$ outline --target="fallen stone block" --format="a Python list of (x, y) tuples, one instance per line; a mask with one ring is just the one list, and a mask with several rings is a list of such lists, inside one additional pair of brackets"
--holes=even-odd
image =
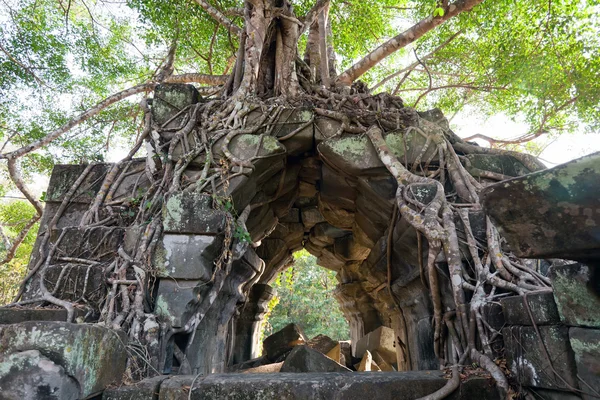
[(533, 317), (534, 322), (538, 325), (546, 325), (559, 324), (560, 320), (557, 308), (552, 291), (543, 293), (535, 293), (525, 296), (513, 296), (505, 298), (500, 301), (502, 307), (505, 320), (508, 325), (522, 325), (531, 326), (532, 322), (524, 303), (526, 300)]
[(600, 295), (597, 280), (592, 269), (586, 265), (580, 264), (570, 264), (561, 266), (553, 266), (550, 270), (549, 276), (552, 282), (553, 292), (561, 319), (566, 325), (573, 326), (585, 326), (589, 327), (600, 328)]
[(388, 327), (382, 326), (362, 337), (357, 343), (356, 346), (355, 355), (362, 356), (367, 350), (372, 351), (378, 351), (381, 357), (391, 364), (396, 363), (395, 337), (394, 330)]
[(322, 353), (322, 354), (326, 354), (336, 347), (339, 343), (326, 335), (320, 334), (307, 341), (307, 346)]
[(45, 357), (37, 350), (29, 350), (0, 357), (0, 398), (7, 400), (23, 400), (46, 399), (76, 400), (80, 398), (78, 383), (66, 373), (64, 368)]
[(296, 346), (286, 358), (284, 363), (281, 368), (281, 372), (293, 372), (297, 373), (318, 372), (350, 372), (350, 370), (321, 353), (306, 346)]
[(395, 370), (392, 365), (385, 360), (380, 354), (377, 350), (372, 352), (373, 361), (379, 368), (382, 371), (386, 371), (390, 372)]
[(83, 398), (102, 391), (107, 387), (121, 382), (127, 361), (126, 336), (123, 332), (118, 332), (95, 325), (65, 323), (67, 322), (45, 322), (33, 321), (1, 326), (0, 334), (0, 347), (4, 355), (29, 350), (37, 350), (54, 363), (65, 369), (66, 373), (77, 381), (80, 390), (79, 398)]
[(597, 398), (592, 390), (593, 387), (597, 392), (600, 388), (600, 329), (570, 328), (569, 333), (570, 343), (574, 353), (577, 367), (577, 374), (581, 380), (580, 387), (583, 393), (584, 400)]
[(361, 361), (357, 367), (357, 371), (362, 372), (376, 370), (374, 367), (373, 362), (372, 355), (367, 349), (364, 354)]
[(335, 346), (335, 347), (325, 354), (325, 355), (338, 363), (342, 365), (345, 365), (345, 360), (342, 354), (341, 353), (341, 347), (339, 343)]
[[(576, 366), (574, 356), (569, 343), (568, 328), (563, 326), (550, 325), (540, 327), (541, 341), (536, 333), (534, 327), (526, 326), (516, 326), (504, 328), (502, 332), (505, 344), (508, 365), (518, 381), (521, 385), (539, 388), (565, 390), (569, 388), (562, 380), (564, 379), (571, 386), (578, 387), (576, 375)], [(542, 342), (547, 350), (553, 366), (560, 376), (554, 374), (543, 349)]]
[(292, 323), (287, 325), (279, 331), (266, 338), (263, 342), (263, 346), (264, 352), (269, 360), (274, 361), (281, 356), (290, 350), (295, 346), (306, 343), (307, 339), (302, 330), (298, 325)]

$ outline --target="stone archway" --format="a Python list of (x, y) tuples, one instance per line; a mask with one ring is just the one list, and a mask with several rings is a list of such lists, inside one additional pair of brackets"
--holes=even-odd
[[(226, 371), (233, 364), (246, 361), (256, 355), (258, 329), (271, 293), (268, 282), (289, 264), (291, 253), (303, 247), (319, 258), (319, 264), (337, 272), (339, 283), (336, 296), (350, 324), (353, 343), (382, 325), (394, 330), (399, 371), (439, 369), (439, 358), (434, 349), (434, 309), (423, 264), (428, 254), (427, 243), (405, 219), (395, 216), (396, 182), (365, 135), (344, 135), (343, 122), (309, 108), (278, 107), (271, 115), (258, 106), (243, 118), (252, 129), (231, 135), (224, 131), (213, 144), (213, 156), (234, 160), (236, 165), (226, 176), (212, 169), (204, 157), (194, 157), (195, 139), (189, 130), (170, 151), (174, 164), (187, 166), (178, 177), (180, 189), (168, 194), (164, 203), (143, 196), (158, 184), (152, 175), (163, 160), (151, 152), (146, 160), (134, 160), (123, 165), (59, 166), (53, 172), (40, 234), (30, 265), (32, 273), (23, 297), (25, 304), (43, 301), (66, 307), (63, 318), (95, 323), (94, 329), (126, 330), (133, 350), (124, 359), (134, 380), (157, 373), (204, 374)], [(438, 126), (451, 138), (455, 138), (439, 110), (422, 113), (402, 108), (402, 121), (384, 137), (388, 147), (405, 165), (434, 173), (439, 168), (438, 154), (428, 139), (412, 128), (422, 120)], [(152, 126), (162, 127), (151, 135), (155, 149), (165, 145), (181, 127), (194, 124), (184, 111), (204, 102), (190, 85), (158, 85), (152, 104)], [(481, 182), (488, 183), (533, 172), (511, 154), (457, 153), (463, 168)], [(437, 259), (440, 294), (445, 305), (455, 304), (444, 257)], [(486, 241), (485, 216), (481, 210), (469, 210), (466, 216), (475, 239)], [(436, 190), (423, 184), (407, 198), (418, 204), (430, 202)], [(461, 257), (468, 261), (467, 236), (459, 229)], [(140, 218), (146, 209), (160, 212), (161, 218)], [(446, 182), (448, 198), (456, 199), (451, 183)], [(145, 270), (135, 264), (141, 258), (152, 268)], [(85, 225), (91, 212), (99, 222)], [(442, 311), (451, 319), (454, 309), (449, 306)], [(201, 192), (207, 186), (213, 187), (213, 196)]]

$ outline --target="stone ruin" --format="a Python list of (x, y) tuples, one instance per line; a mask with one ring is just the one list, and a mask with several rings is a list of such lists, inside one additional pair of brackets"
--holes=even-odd
[[(420, 398), (444, 386), (445, 380), (433, 347), (433, 305), (420, 265), (424, 249), (416, 230), (402, 218), (390, 228), (397, 186), (366, 136), (338, 136), (341, 123), (301, 107), (282, 110), (277, 127), (267, 135), (241, 134), (232, 139), (228, 148), (237, 160), (253, 160), (248, 174), (242, 170), (225, 178), (207, 179), (204, 158), (191, 159), (181, 181), (204, 180), (221, 194), (219, 199), (196, 190), (175, 192), (163, 205), (159, 233), (145, 242), (143, 233), (154, 221), (131, 225), (135, 214), (129, 209), (154, 206), (139, 203), (151, 184), (147, 172), (160, 157), (130, 161), (105, 201), (119, 224), (79, 227), (113, 165), (57, 165), (52, 174), (38, 240), (31, 257), (30, 268), (45, 262), (41, 276), (35, 274), (26, 285), (21, 305), (0, 309), (0, 398), (209, 399), (310, 399)], [(533, 169), (509, 154), (465, 154), (460, 157), (466, 171), (487, 185), (483, 192), (483, 209), (467, 213), (473, 236), (485, 241), (487, 215), (496, 223), (516, 256), (531, 259), (531, 266), (555, 289), (522, 296), (503, 296), (483, 308), (490, 330), (497, 332), (491, 345), (494, 354), (506, 360), (505, 370), (517, 386), (527, 387), (544, 398), (596, 398), (600, 389), (600, 292), (598, 274), (600, 254), (600, 153), (549, 170)], [(307, 338), (293, 325), (267, 339), (264, 345), (258, 340), (267, 305), (275, 292), (269, 283), (292, 262), (291, 253), (304, 248), (317, 257), (319, 265), (337, 272), (336, 298), (350, 325), (350, 344)], [(202, 101), (191, 85), (158, 85), (152, 104), (152, 123), (163, 127), (162, 136), (187, 123), (181, 111)], [(113, 320), (99, 325), (105, 303), (139, 283), (147, 289), (136, 299), (148, 316), (143, 325), (135, 327), (139, 340), (134, 340), (113, 321), (129, 317), (115, 310)], [(384, 139), (397, 157), (409, 164), (425, 160), (436, 162), (435, 147), (427, 151), (426, 139), (413, 131), (390, 133)], [(114, 276), (106, 273), (118, 253), (133, 254), (144, 245), (154, 270)], [(486, 379), (474, 374), (452, 398), (499, 398)], [(222, 283), (215, 280), (215, 260), (219, 260), (228, 231), (240, 249)], [(42, 286), (58, 300), (78, 307), (66, 308), (38, 302)], [(230, 210), (250, 210), (243, 231), (230, 223)], [(417, 116), (449, 129), (438, 109)], [(442, 295), (452, 303), (448, 273), (440, 271)], [(201, 322), (190, 332), (186, 327), (208, 300)], [(173, 154), (182, 158), (190, 144), (183, 139)], [(416, 195), (425, 203), (431, 196), (426, 187)], [(47, 240), (54, 254), (42, 254)], [(347, 373), (352, 369), (381, 373)], [(259, 118), (259, 111), (246, 117)]]

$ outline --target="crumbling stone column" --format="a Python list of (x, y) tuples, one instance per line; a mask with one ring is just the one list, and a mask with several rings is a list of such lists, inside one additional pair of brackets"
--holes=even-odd
[(248, 301), (241, 307), (240, 313), (236, 320), (236, 333), (233, 354), (233, 365), (258, 357), (261, 345), (260, 336), (263, 325), (263, 319), (268, 310), (268, 303), (272, 299), (276, 292), (274, 288), (266, 284), (255, 284), (252, 288), (248, 297)]

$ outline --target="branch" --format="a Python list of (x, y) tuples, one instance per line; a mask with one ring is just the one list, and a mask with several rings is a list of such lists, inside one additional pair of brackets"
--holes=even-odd
[[(420, 64), (418, 60), (408, 66), (388, 76), (381, 81), (370, 90), (374, 91), (379, 87), (386, 83), (390, 80), (398, 76), (404, 72), (413, 70)], [(421, 61), (425, 61), (434, 55), (435, 53), (443, 48), (461, 34), (463, 33), (463, 30), (460, 30), (454, 34), (448, 39), (433, 50), (429, 53), (422, 57), (421, 56)]]
[(317, 0), (314, 5), (301, 20), (304, 25), (300, 28), (299, 35), (300, 36), (314, 23), (316, 19), (319, 14), (325, 7), (329, 5), (330, 0)]
[(165, 83), (196, 83), (216, 86), (225, 84), (230, 75), (212, 75), (197, 73), (184, 73), (186, 74), (174, 75), (169, 77), (164, 80)]
[(219, 23), (228, 29), (233, 34), (239, 35), (242, 29), (236, 25), (221, 12), (217, 9), (211, 5), (205, 0), (195, 0), (209, 15)]
[(350, 84), (389, 55), (411, 43), (418, 39), (428, 32), (449, 19), (463, 12), (468, 11), (484, 0), (458, 0), (450, 5), (442, 17), (437, 17), (429, 16), (410, 28), (384, 43), (370, 53), (339, 76), (338, 81), (345, 84)]
[(41, 79), (29, 68), (22, 63), (17, 60), (13, 55), (0, 44), (0, 50), (4, 53), (5, 53), (8, 58), (20, 67), (26, 72), (33, 77), (35, 81), (44, 86), (49, 86)]
[(26, 237), (30, 230), (40, 218), (40, 214), (35, 214), (26, 224), (14, 240), (12, 244), (8, 249), (4, 259), (0, 261), (0, 265), (3, 265), (11, 261), (14, 257), (18, 248)]
[(9, 174), (11, 179), (18, 189), (34, 207), (38, 216), (38, 217), (42, 215), (43, 209), (41, 202), (32, 195), (29, 191), (25, 184), (18, 165), (17, 159), (13, 158), (9, 158), (7, 165)]
[(576, 102), (579, 96), (575, 96), (550, 112), (545, 113), (539, 126), (535, 131), (527, 133), (515, 138), (503, 140), (501, 139), (497, 139), (481, 134), (475, 134), (461, 140), (467, 141), (475, 139), (481, 139), (489, 142), (491, 147), (497, 144), (503, 145), (520, 144), (528, 142), (537, 138), (544, 134), (548, 133), (550, 128), (546, 128), (546, 124), (550, 117), (563, 110), (568, 106)]
[(96, 115), (109, 106), (123, 99), (136, 94), (154, 89), (156, 83), (152, 82), (139, 85), (122, 91), (108, 97), (93, 107), (87, 110), (64, 125), (36, 141), (11, 152), (0, 154), (0, 159), (15, 159), (38, 149), (48, 144), (81, 123)]

